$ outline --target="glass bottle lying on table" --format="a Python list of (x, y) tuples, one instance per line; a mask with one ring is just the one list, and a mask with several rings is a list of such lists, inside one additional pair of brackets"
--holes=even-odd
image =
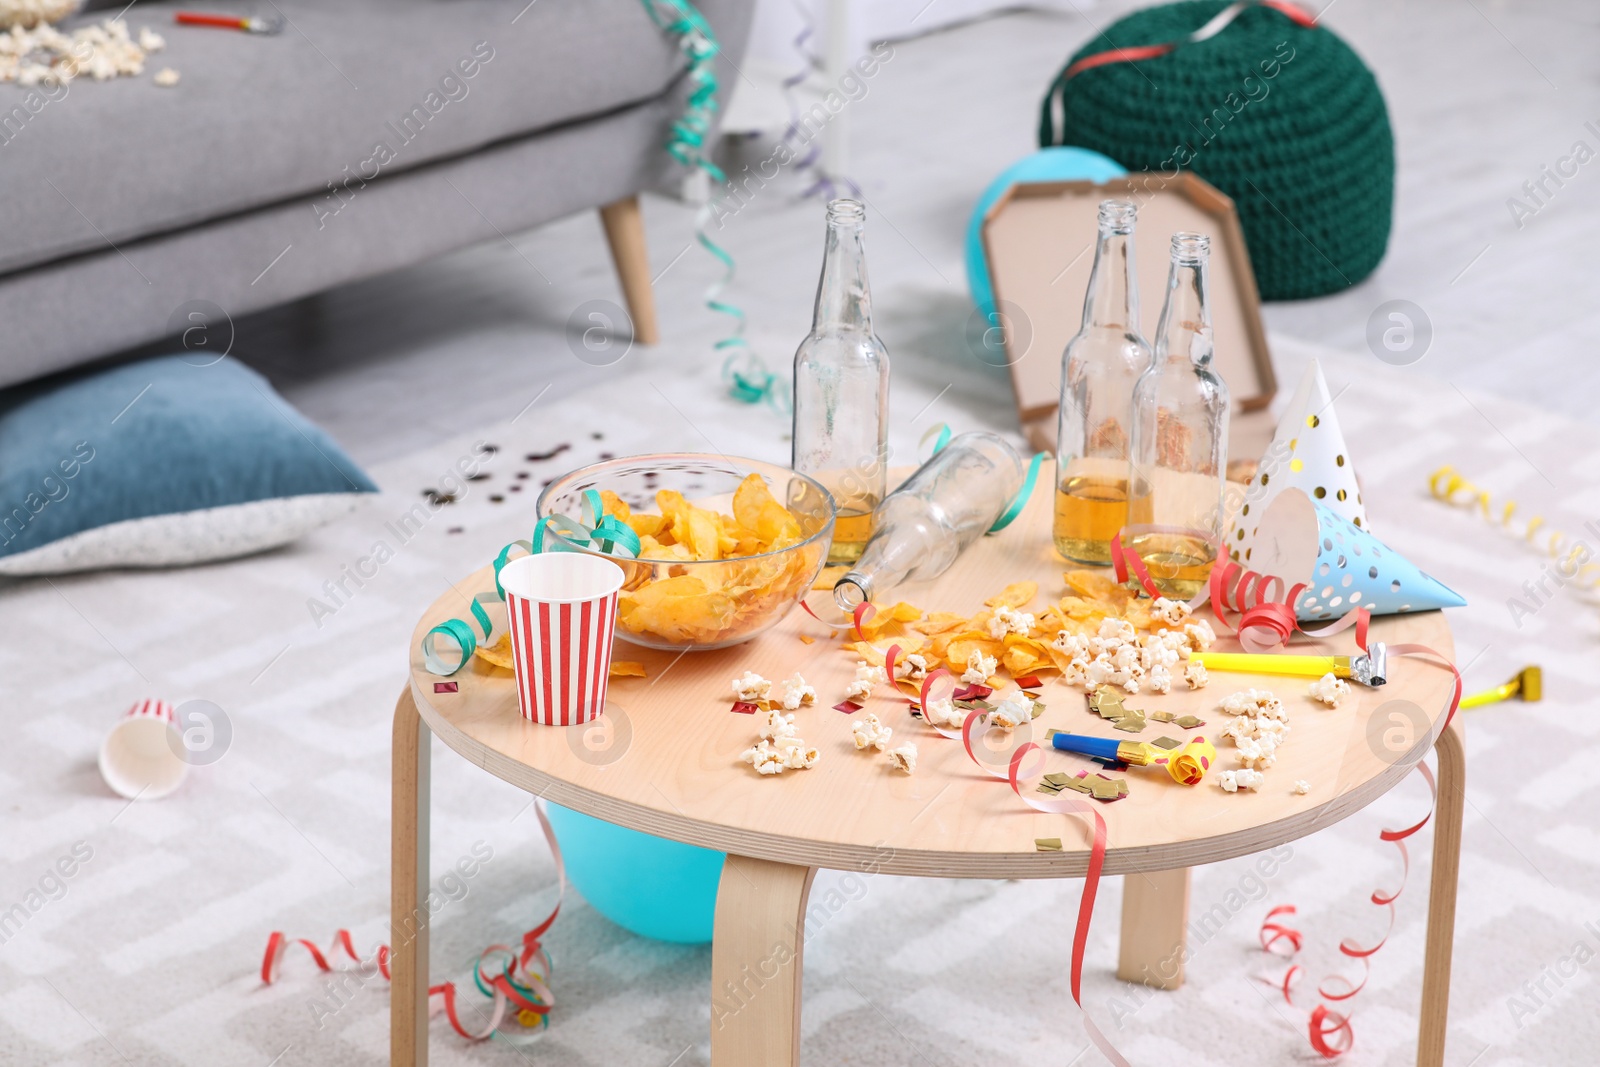
[(854, 563), (873, 531), (873, 513), (887, 489), (887, 450), (889, 359), (886, 349), (873, 332), (864, 247), (865, 208), (856, 200), (834, 200), (828, 205), (825, 256), (816, 299), (812, 330), (798, 348), (794, 364), (792, 468), (819, 481), (834, 497), (837, 515), (829, 563)]
[(905, 581), (926, 581), (943, 574), (965, 548), (990, 529), (1020, 492), (1025, 476), (1025, 462), (1005, 439), (989, 432), (969, 432), (954, 437), (880, 504), (874, 518), (875, 530), (855, 566), (836, 583), (833, 594), (838, 607), (847, 612)]
[(1129, 527), (1123, 542), (1143, 559), (1156, 587), (1167, 597), (1190, 599), (1205, 585), (1217, 555), (1222, 528), (1230, 397), (1225, 383), (1212, 369), (1213, 341), (1208, 301), (1209, 238), (1201, 234), (1181, 232), (1173, 235), (1171, 269), (1152, 362), (1135, 386), (1130, 471)]
[(1069, 561), (1104, 566), (1111, 561), (1110, 543), (1127, 520), (1130, 423), (1134, 385), (1152, 361), (1150, 347), (1140, 332), (1134, 249), (1135, 204), (1107, 199), (1099, 204), (1099, 236), (1085, 302), (1081, 329), (1068, 344), (1063, 355), (1057, 439), (1057, 482), (1053, 522), (1054, 548)]

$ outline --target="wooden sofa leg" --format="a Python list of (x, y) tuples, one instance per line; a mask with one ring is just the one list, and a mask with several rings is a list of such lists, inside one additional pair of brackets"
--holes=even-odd
[(646, 345), (657, 344), (659, 337), (646, 242), (638, 198), (633, 196), (602, 206), (600, 213), (615, 267), (623, 290), (628, 312), (632, 320), (635, 340)]

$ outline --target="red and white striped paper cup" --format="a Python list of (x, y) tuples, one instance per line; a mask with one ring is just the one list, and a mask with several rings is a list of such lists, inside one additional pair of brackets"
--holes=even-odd
[(112, 730), (103, 743), (98, 762), (103, 779), (118, 794), (129, 799), (156, 799), (170, 794), (183, 783), (190, 764), (180, 755), (181, 745), (171, 743), (178, 730), (173, 706), (164, 700), (145, 699), (136, 702)]
[(564, 726), (589, 722), (604, 713), (619, 593), (626, 575), (612, 561), (579, 553), (556, 552), (521, 557), (504, 566), (499, 575), (506, 599), (519, 707), (524, 718), (539, 724)]

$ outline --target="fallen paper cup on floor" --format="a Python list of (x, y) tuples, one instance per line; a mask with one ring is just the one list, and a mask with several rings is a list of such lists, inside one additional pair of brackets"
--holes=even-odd
[(188, 762), (179, 754), (183, 749), (172, 705), (164, 701), (147, 699), (135, 703), (105, 739), (99, 754), (99, 768), (104, 780), (119, 795), (129, 799), (151, 800), (169, 795), (183, 783), (189, 768)]
[(498, 575), (505, 593), (519, 708), (523, 717), (540, 724), (565, 726), (589, 722), (604, 712), (619, 593), (625, 577), (623, 570), (608, 560), (585, 554), (561, 552), (537, 554), (513, 560)]

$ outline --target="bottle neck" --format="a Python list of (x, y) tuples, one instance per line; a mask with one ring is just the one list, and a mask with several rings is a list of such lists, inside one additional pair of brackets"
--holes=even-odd
[(871, 332), (871, 306), (864, 248), (864, 219), (859, 216), (841, 218), (829, 216), (824, 261), (815, 304), (813, 333), (845, 331)]
[(1184, 261), (1174, 258), (1169, 274), (1166, 299), (1160, 321), (1154, 355), (1155, 362), (1184, 362), (1201, 369), (1209, 366), (1213, 353), (1211, 323), (1208, 301), (1208, 269), (1205, 261)]
[(1134, 243), (1132, 233), (1101, 229), (1084, 308), (1083, 329), (1106, 328), (1132, 333), (1138, 333), (1138, 301), (1135, 277)]

